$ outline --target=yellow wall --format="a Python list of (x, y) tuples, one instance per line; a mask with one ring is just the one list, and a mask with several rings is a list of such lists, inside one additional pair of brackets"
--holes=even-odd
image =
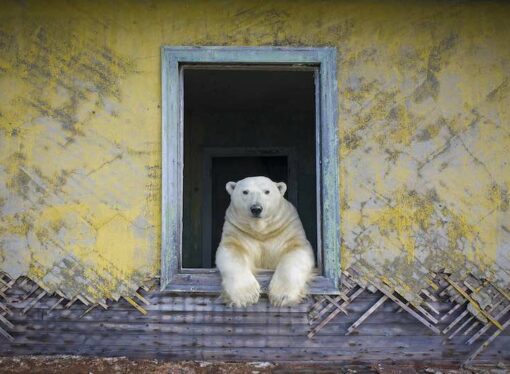
[(466, 269), (488, 275), (507, 288), (510, 283), (510, 220), (508, 191), (510, 187), (510, 5), (503, 2), (317, 1), (115, 1), (3, 1), (0, 10), (0, 269), (15, 277), (25, 274), (50, 291), (59, 291), (68, 298), (79, 294), (95, 301), (131, 294), (138, 285), (159, 273), (161, 132), (160, 45), (239, 45), (334, 46), (338, 49), (339, 131), (342, 139), (341, 152), (342, 261), (344, 268), (355, 263), (368, 274), (386, 276), (392, 284), (414, 293), (423, 286), (425, 273), (442, 268), (461, 273)]

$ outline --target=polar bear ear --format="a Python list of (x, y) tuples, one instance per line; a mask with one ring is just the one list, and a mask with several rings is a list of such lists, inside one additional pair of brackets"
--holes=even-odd
[(276, 183), (276, 185), (278, 189), (279, 190), (281, 195), (284, 196), (285, 192), (286, 192), (287, 188), (286, 184), (283, 182), (278, 182), (280, 183)]
[(231, 181), (226, 184), (226, 189), (230, 196), (233, 192), (236, 186), (236, 182), (233, 182)]

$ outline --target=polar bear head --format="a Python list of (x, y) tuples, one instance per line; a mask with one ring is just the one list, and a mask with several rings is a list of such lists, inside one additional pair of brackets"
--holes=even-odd
[(236, 182), (228, 182), (225, 187), (231, 198), (231, 204), (237, 213), (243, 216), (255, 219), (261, 219), (270, 217), (276, 212), (280, 205), (287, 188), (286, 184), (282, 182), (275, 183), (269, 178), (261, 176), (249, 177)]

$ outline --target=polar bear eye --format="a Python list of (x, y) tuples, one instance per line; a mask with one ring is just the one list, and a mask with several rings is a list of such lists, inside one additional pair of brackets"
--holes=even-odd
[(270, 192), (269, 190), (265, 190), (265, 194), (267, 195), (271, 193)]
[(244, 195), (247, 195), (248, 193), (247, 189), (246, 191), (245, 189), (243, 192)]

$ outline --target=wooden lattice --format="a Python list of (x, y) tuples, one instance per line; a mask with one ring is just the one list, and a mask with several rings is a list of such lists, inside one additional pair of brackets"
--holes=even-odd
[[(378, 309), (387, 301), (391, 301), (399, 306), (397, 313), (407, 312), (422, 324), (435, 333), (444, 335), (446, 339), (453, 339), (462, 335), (466, 344), (471, 345), (483, 336), (490, 334), (482, 344), (472, 351), (465, 363), (470, 363), (500, 334), (510, 325), (510, 295), (486, 279), (479, 279), (470, 273), (461, 283), (451, 275), (444, 272), (431, 273), (428, 282), (429, 286), (420, 292), (421, 303), (417, 304), (415, 300), (409, 301), (387, 282), (376, 280), (366, 280), (359, 276), (355, 267), (343, 272), (342, 289), (339, 296), (320, 295), (315, 298), (315, 302), (309, 312), (311, 327), (308, 337), (311, 338), (315, 335), (340, 313), (348, 314), (347, 308), (350, 303), (365, 292), (380, 293), (380, 298), (363, 313), (347, 330), (345, 335), (350, 335)], [(447, 308), (438, 309), (438, 303), (447, 304)]]
[(15, 280), (10, 278), (9, 276), (3, 273), (0, 273), (0, 329), (0, 334), (6, 338), (10, 341), (14, 341), (14, 337), (5, 329), (13, 329), (14, 325), (8, 320), (8, 316), (12, 315), (12, 311), (9, 307), (7, 302), (7, 298), (5, 293), (15, 284)]
[(504, 291), (486, 279), (482, 280), (471, 274), (461, 282), (453, 280), (450, 276), (443, 274), (439, 280), (444, 286), (443, 290), (438, 294), (442, 297), (447, 297), (454, 305), (451, 310), (441, 318), (451, 317), (456, 309), (458, 313), (443, 330), (442, 334), (449, 334), (447, 339), (452, 339), (458, 336), (464, 339), (466, 344), (471, 345), (484, 335), (490, 333), (489, 337), (467, 357), (466, 363), (473, 361), (494, 339), (510, 325), (510, 296)]
[[(44, 301), (46, 297), (51, 296), (49, 293), (27, 277), (21, 277), (14, 279), (5, 273), (0, 273), (0, 335), (12, 342), (16, 340), (9, 331), (15, 329), (14, 324), (9, 320), (9, 316), (13, 315), (14, 311), (25, 314), (38, 304)], [(97, 307), (108, 309), (108, 305), (103, 302), (95, 303), (80, 294), (69, 300), (64, 297), (62, 293), (57, 290), (55, 294), (59, 298), (47, 311), (48, 314), (57, 309), (69, 309), (78, 302), (82, 303), (88, 307), (78, 318), (81, 318)], [(149, 303), (138, 290), (132, 297), (124, 296), (125, 300), (142, 314), (147, 314), (147, 312), (139, 303), (149, 305)], [(153, 285), (150, 284), (140, 287), (147, 292)]]

